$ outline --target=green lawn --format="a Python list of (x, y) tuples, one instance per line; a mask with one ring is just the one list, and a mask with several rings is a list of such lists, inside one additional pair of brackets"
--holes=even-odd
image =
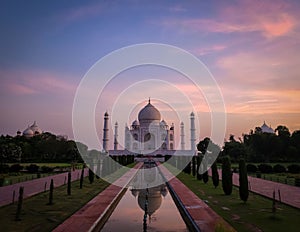
[(177, 177), (185, 184), (200, 198), (206, 201), (209, 206), (227, 221), (238, 231), (263, 231), (267, 232), (296, 231), (300, 228), (300, 210), (282, 204), (278, 205), (277, 213), (274, 216), (271, 209), (272, 207), (272, 201), (264, 197), (251, 193), (250, 192), (249, 199), (245, 205), (239, 198), (238, 188), (234, 188), (231, 196), (225, 196), (222, 190), (221, 184), (215, 189), (210, 178), (209, 182), (205, 184), (201, 181), (199, 181), (190, 175), (181, 172)]
[(14, 164), (19, 164), (24, 167), (31, 165), (29, 164), (34, 164), (39, 166), (40, 167), (44, 166), (53, 167), (69, 167), (72, 165), (69, 163), (6, 163), (10, 166)]
[[(31, 174), (24, 172), (17, 172), (19, 173), (14, 173), (0, 174), (5, 178), (4, 181), (3, 186), (9, 185), (17, 183), (35, 179), (38, 178), (36, 173), (32, 174)], [(25, 167), (31, 165), (29, 164), (34, 164), (40, 167), (45, 166), (55, 168), (70, 168), (72, 164), (68, 163), (18, 163), (19, 164), (25, 168)], [(42, 173), (41, 172), (40, 177), (44, 177), (57, 174), (56, 172), (51, 172), (49, 173)], [(84, 164), (76, 164), (76, 168), (82, 168), (82, 165)], [(9, 163), (8, 163), (9, 167), (10, 166), (17, 163)]]
[[(50, 231), (56, 227), (83, 206), (94, 197), (106, 188), (110, 184), (100, 179), (95, 179), (94, 184), (89, 184), (88, 177), (85, 177), (82, 190), (79, 187), (79, 181), (72, 182), (72, 192), (71, 196), (67, 196), (67, 185), (62, 186), (54, 189), (53, 205), (47, 205), (49, 195), (49, 191), (34, 196), (23, 201), (23, 209), (21, 215), (21, 221), (15, 221), (15, 217), (17, 206), (17, 204), (4, 206), (0, 208), (0, 219), (1, 231), (26, 231), (35, 232)], [(115, 177), (118, 177), (125, 173), (125, 167), (115, 172)], [(129, 167), (133, 167), (136, 163), (126, 166)]]

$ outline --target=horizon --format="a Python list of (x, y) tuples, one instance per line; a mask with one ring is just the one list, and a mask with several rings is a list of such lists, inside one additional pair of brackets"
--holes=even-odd
[[(227, 119), (225, 140), (232, 134), (237, 138), (265, 122), (274, 129), (279, 125), (286, 125), (291, 132), (300, 129), (300, 83), (299, 79), (300, 67), (300, 24), (297, 20), (300, 8), (300, 1), (256, 1), (244, 0), (221, 2), (217, 1), (205, 2), (192, 1), (184, 3), (180, 1), (164, 2), (156, 1), (151, 3), (144, 1), (138, 3), (134, 1), (125, 2), (91, 1), (83, 3), (79, 1), (65, 2), (57, 1), (41, 3), (37, 2), (4, 2), (0, 13), (2, 33), (0, 47), (1, 52), (0, 67), (1, 84), (0, 88), (2, 112), (0, 126), (0, 134), (16, 135), (17, 130), (23, 131), (35, 121), (44, 130), (73, 139), (72, 120), (72, 109), (76, 92), (83, 77), (98, 60), (118, 49), (135, 44), (152, 43), (168, 44), (186, 50), (203, 62), (215, 80), (223, 96)], [(148, 66), (129, 68), (117, 74), (100, 94), (94, 116), (96, 122), (98, 137), (102, 139), (103, 118), (104, 112), (120, 112), (110, 118), (113, 129), (115, 121), (119, 121), (119, 135), (123, 132), (126, 122), (129, 126), (150, 96), (167, 123), (178, 122), (178, 118), (174, 112), (180, 112), (184, 115), (185, 135), (189, 134), (189, 113), (194, 111), (199, 118), (200, 130), (197, 135), (197, 140), (210, 136), (210, 110), (205, 97), (185, 76), (166, 67)], [(178, 90), (189, 96), (194, 110), (184, 104), (184, 97), (174, 100), (173, 94)], [(148, 89), (140, 89), (143, 83), (147, 83)], [(130, 115), (122, 113), (130, 109)], [(178, 130), (175, 135), (179, 136), (179, 124), (177, 123)], [(190, 143), (186, 136), (186, 147)], [(161, 100), (170, 97), (168, 102)], [(121, 88), (126, 86), (126, 91)]]

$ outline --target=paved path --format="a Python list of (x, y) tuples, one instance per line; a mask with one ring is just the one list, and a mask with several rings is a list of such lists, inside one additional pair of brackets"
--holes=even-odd
[[(279, 200), (279, 196), (278, 191), (279, 189), (281, 197), (281, 202), (297, 208), (300, 208), (300, 187), (293, 186), (262, 179), (249, 176), (248, 175), (248, 180), (250, 185), (249, 190), (253, 192), (273, 199), (273, 191), (275, 190), (276, 195), (276, 199)], [(237, 173), (233, 173), (233, 183), (235, 186), (239, 186), (239, 176)], [(219, 175), (221, 180), (221, 170), (219, 170)]]
[[(24, 187), (24, 199), (34, 195), (42, 192), (45, 191), (45, 184), (46, 186), (46, 190), (49, 190), (51, 179), (53, 179), (54, 183), (54, 187), (57, 187), (63, 185), (67, 180), (68, 172), (67, 172), (59, 174), (50, 176), (36, 179), (28, 181), (22, 182), (7, 186), (1, 187), (0, 188), (0, 207), (8, 204), (12, 203), (13, 197), (13, 193), (15, 190), (15, 201), (19, 200), (18, 199), (19, 193), (19, 187), (22, 186)], [(76, 180), (80, 178), (81, 170), (82, 169), (78, 169), (76, 170), (71, 172), (72, 181)], [(88, 169), (85, 169), (84, 175), (87, 176), (88, 174)]]

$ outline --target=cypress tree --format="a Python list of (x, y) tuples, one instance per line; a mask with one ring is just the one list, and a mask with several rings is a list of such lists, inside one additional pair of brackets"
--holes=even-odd
[(67, 189), (67, 194), (70, 195), (71, 195), (71, 172), (68, 172), (68, 176)]
[(53, 194), (54, 184), (53, 179), (51, 179), (49, 193), (49, 200), (48, 205), (52, 205), (53, 203)]
[(223, 190), (226, 195), (231, 195), (232, 191), (232, 176), (231, 167), (230, 158), (227, 156), (226, 155), (223, 159), (222, 168), (222, 186)]
[(83, 167), (81, 172), (80, 181), (80, 188), (81, 190), (83, 185), (84, 171), (84, 167)]
[(94, 181), (94, 173), (90, 168), (89, 171), (89, 177), (88, 175), (90, 184), (92, 184)]
[(195, 176), (196, 174), (196, 158), (194, 155), (192, 158), (192, 175)]
[(212, 168), (212, 178), (213, 184), (215, 187), (216, 188), (219, 184), (219, 175), (217, 167), (217, 163), (215, 162), (214, 162), (211, 168)]
[(100, 177), (100, 173), (101, 175), (100, 170), (100, 160), (98, 160), (97, 163), (96, 175), (96, 179), (99, 179)]
[(202, 180), (202, 176), (201, 171), (202, 173), (201, 165), (202, 157), (201, 156), (197, 156), (197, 180)]
[(205, 185), (208, 181), (209, 180), (208, 171), (205, 171), (202, 176), (204, 184), (205, 182)]
[(240, 159), (239, 164), (239, 191), (240, 199), (245, 202), (247, 201), (249, 195), (248, 186), (248, 180), (246, 166), (245, 161), (244, 159)]
[(17, 208), (15, 220), (18, 221), (22, 220), (20, 218), (21, 211), (22, 209), (23, 199), (24, 188), (22, 185), (19, 189), (19, 195)]

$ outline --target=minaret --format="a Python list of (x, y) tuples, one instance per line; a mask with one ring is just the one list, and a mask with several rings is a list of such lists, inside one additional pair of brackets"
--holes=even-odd
[(180, 134), (181, 140), (181, 150), (185, 150), (185, 146), (184, 135), (184, 124), (182, 121), (180, 125), (181, 130)]
[(126, 123), (125, 128), (125, 134), (124, 139), (125, 137), (124, 145), (125, 143), (125, 148), (126, 150), (130, 150), (130, 132), (128, 127)]
[(191, 129), (190, 127), (191, 133), (191, 139), (190, 137), (191, 143), (191, 149), (193, 152), (197, 149), (195, 149), (196, 147), (195, 140), (196, 142), (195, 131), (195, 119), (193, 111), (190, 115)]
[(114, 142), (114, 150), (118, 150), (118, 124), (116, 121), (115, 126)]
[(107, 112), (104, 115), (104, 120), (103, 135), (103, 150), (106, 151), (107, 151), (108, 145), (108, 130), (109, 132), (108, 125), (108, 121), (109, 117), (107, 116), (109, 116)]

